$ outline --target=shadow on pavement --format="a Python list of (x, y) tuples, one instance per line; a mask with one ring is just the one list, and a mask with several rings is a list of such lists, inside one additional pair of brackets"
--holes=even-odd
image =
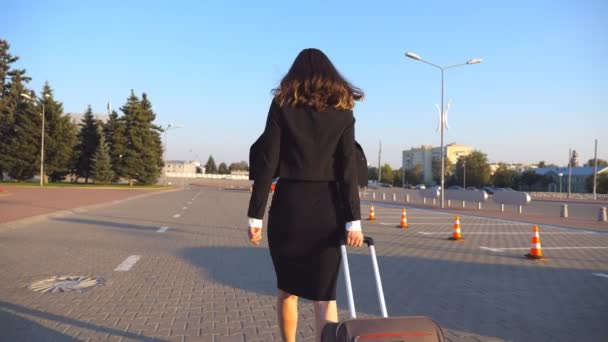
[[(97, 333), (108, 334), (108, 338), (113, 337), (118, 337), (127, 338), (138, 341), (163, 341), (156, 339), (98, 325), (50, 313), (32, 309), (11, 303), (0, 301), (0, 340), (5, 341), (72, 341), (77, 340), (73, 337), (59, 332), (44, 326), (34, 321), (33, 319), (46, 320), (55, 322), (93, 331)], [(24, 318), (23, 316), (31, 316), (32, 320)]]
[[(495, 341), (499, 339), (521, 341), (548, 340), (555, 341), (602, 340), (608, 333), (604, 318), (608, 316), (608, 294), (601, 291), (601, 284), (589, 285), (589, 283), (606, 281), (590, 275), (596, 270), (582, 270), (544, 267), (541, 263), (534, 264), (522, 259), (522, 265), (502, 265), (469, 261), (447, 261), (404, 256), (379, 256), (378, 261), (382, 276), (388, 311), (391, 316), (412, 315), (426, 315), (434, 318), (453, 335), (450, 341), (483, 336)], [(274, 296), (276, 292), (274, 271), (267, 248), (237, 247), (200, 247), (182, 249), (178, 254), (204, 271), (201, 276), (228, 286), (255, 292), (261, 295)], [(363, 249), (349, 253), (349, 258), (357, 309), (360, 314), (380, 316), (369, 256)], [(341, 275), (338, 284), (338, 302), (340, 309), (347, 310), (343, 279)]]
[(128, 229), (142, 230), (155, 231), (160, 228), (157, 226), (149, 226), (133, 224), (103, 220), (93, 219), (74, 218), (68, 217), (61, 217), (57, 218), (53, 217), (49, 219), (53, 221), (70, 222), (68, 223), (83, 224), (101, 226), (113, 228)]

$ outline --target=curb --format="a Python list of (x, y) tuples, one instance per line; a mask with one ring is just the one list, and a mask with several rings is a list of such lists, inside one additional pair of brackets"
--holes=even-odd
[(147, 197), (183, 190), (179, 188), (173, 188), (171, 189), (152, 191), (148, 193), (136, 195), (132, 197), (89, 205), (88, 206), (76, 207), (47, 213), (23, 218), (3, 223), (0, 223), (0, 232), (3, 232), (18, 228), (53, 217), (64, 217), (71, 214), (76, 214), (86, 212), (88, 211), (126, 202)]

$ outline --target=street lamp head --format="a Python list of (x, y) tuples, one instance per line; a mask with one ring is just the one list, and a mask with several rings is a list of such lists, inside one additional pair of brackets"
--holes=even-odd
[(19, 95), (27, 100), (31, 101), (32, 99), (30, 95), (26, 93), (22, 93)]
[(411, 52), (407, 52), (406, 51), (405, 56), (416, 60), (421, 60), (421, 58), (418, 54)]
[(46, 93), (42, 96), (46, 99), (50, 98), (50, 94)]
[(468, 64), (477, 64), (482, 62), (482, 59), (480, 58), (474, 58), (469, 60), (465, 63)]

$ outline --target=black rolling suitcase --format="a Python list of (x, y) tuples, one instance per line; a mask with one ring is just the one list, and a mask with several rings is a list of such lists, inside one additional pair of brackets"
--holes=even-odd
[(364, 240), (370, 249), (379, 302), (383, 318), (371, 318), (357, 319), (356, 314), (352, 289), (346, 247), (343, 240), (340, 244), (343, 268), (350, 314), (350, 319), (337, 323), (327, 323), (322, 332), (321, 342), (378, 342), (444, 342), (445, 338), (439, 325), (429, 317), (417, 316), (388, 317), (373, 239), (366, 236)]

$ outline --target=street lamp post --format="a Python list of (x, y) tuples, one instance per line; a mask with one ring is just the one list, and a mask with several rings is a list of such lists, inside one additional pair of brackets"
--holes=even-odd
[[(41, 117), (42, 115), (41, 136), (41, 149), (40, 153), (41, 157), (40, 164), (40, 186), (43, 187), (44, 185), (44, 143), (45, 133), (44, 135), (45, 127), (45, 104), (44, 100), (48, 99), (51, 96), (48, 94), (44, 94), (42, 99), (40, 101), (42, 106), (42, 110)], [(29, 94), (25, 93), (21, 93), (20, 96), (33, 103), (35, 103), (35, 99), (39, 99), (36, 97), (32, 98)]]
[(168, 124), (164, 130), (165, 135), (164, 150), (164, 158), (165, 164), (163, 170), (164, 170), (163, 175), (163, 185), (167, 186), (167, 138), (167, 134), (170, 129), (176, 129), (184, 127), (181, 125), (176, 125)]
[(559, 179), (559, 192), (562, 193), (562, 181), (563, 173), (559, 172), (561, 173), (558, 173)]
[(440, 202), (441, 208), (444, 208), (444, 197), (445, 169), (444, 133), (445, 115), (444, 106), (444, 73), (446, 69), (462, 66), (476, 64), (481, 63), (483, 59), (477, 58), (471, 59), (461, 64), (452, 65), (444, 67), (434, 64), (421, 58), (418, 54), (411, 52), (406, 52), (405, 56), (422, 62), (428, 64), (437, 68), (441, 70), (441, 113), (440, 117), (441, 135), (441, 171), (440, 198)]

